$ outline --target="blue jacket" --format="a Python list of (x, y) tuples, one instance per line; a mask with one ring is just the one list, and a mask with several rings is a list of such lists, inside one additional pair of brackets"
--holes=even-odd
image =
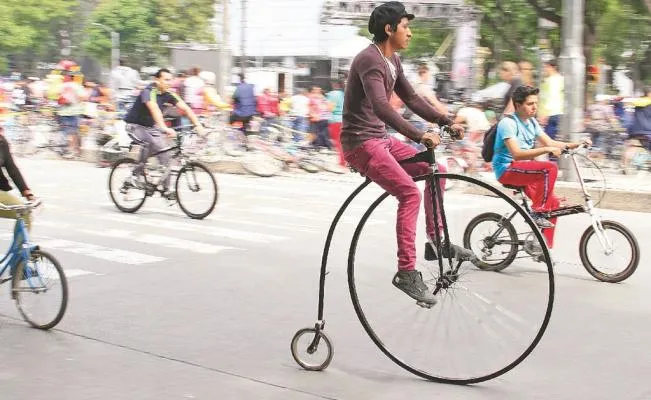
[(642, 135), (651, 136), (651, 101), (646, 99), (642, 99), (635, 105), (635, 109), (632, 122), (629, 128), (629, 135), (633, 136)]
[(255, 115), (257, 112), (257, 103), (254, 91), (254, 87), (252, 84), (244, 83), (240, 83), (237, 87), (233, 96), (234, 104), (234, 108), (233, 113), (238, 116), (247, 117)]

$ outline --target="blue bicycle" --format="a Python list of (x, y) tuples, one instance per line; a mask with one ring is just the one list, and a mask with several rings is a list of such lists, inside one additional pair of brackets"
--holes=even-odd
[(11, 296), (16, 302), (18, 310), (23, 318), (32, 326), (39, 329), (47, 330), (57, 325), (63, 317), (67, 306), (68, 296), (68, 285), (63, 269), (54, 256), (40, 249), (38, 245), (30, 242), (25, 222), (25, 217), (30, 214), (33, 209), (40, 205), (40, 199), (20, 205), (0, 205), (0, 210), (16, 212), (17, 217), (14, 229), (13, 240), (8, 251), (0, 261), (0, 284), (11, 281), (12, 285)]

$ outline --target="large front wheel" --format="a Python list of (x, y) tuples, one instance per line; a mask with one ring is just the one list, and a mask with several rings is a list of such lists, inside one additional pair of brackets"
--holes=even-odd
[(639, 263), (640, 253), (637, 241), (633, 233), (620, 223), (613, 221), (601, 221), (601, 229), (595, 230), (594, 225), (587, 228), (580, 240), (579, 248), (581, 261), (588, 272), (595, 278), (603, 282), (616, 283), (625, 280), (635, 272)]
[[(371, 339), (387, 357), (404, 369), (425, 379), (444, 383), (467, 384), (482, 382), (502, 375), (520, 363), (532, 352), (543, 336), (551, 315), (554, 293), (553, 270), (548, 250), (543, 246), (543, 264), (536, 263), (530, 257), (518, 259), (507, 272), (499, 274), (478, 269), (469, 262), (449, 264), (448, 256), (441, 260), (442, 249), (436, 249), (438, 261), (426, 261), (416, 253), (416, 267), (424, 283), (437, 299), (437, 304), (430, 308), (423, 307), (396, 286), (405, 281), (392, 279), (396, 273), (396, 204), (385, 200), (389, 195), (385, 192), (373, 203), (360, 220), (351, 242), (348, 260), (348, 280), (351, 299), (360, 322)], [(468, 193), (445, 192), (443, 203), (451, 242), (459, 246), (461, 234), (473, 216), (492, 210), (500, 215), (514, 215), (510, 222), (519, 230), (528, 230), (541, 243), (545, 242), (529, 215), (510, 198), (488, 184), (469, 177), (447, 173), (434, 175), (439, 179), (453, 180), (469, 189)], [(426, 242), (423, 230), (417, 230), (416, 244)], [(425, 221), (425, 215), (419, 215), (418, 220)], [(369, 368), (383, 368), (379, 366), (369, 364)]]
[(176, 181), (175, 188), (179, 205), (183, 212), (191, 218), (196, 219), (202, 219), (209, 215), (213, 210), (216, 204), (218, 197), (218, 188), (216, 180), (214, 176), (205, 165), (198, 162), (189, 162), (180, 169)]

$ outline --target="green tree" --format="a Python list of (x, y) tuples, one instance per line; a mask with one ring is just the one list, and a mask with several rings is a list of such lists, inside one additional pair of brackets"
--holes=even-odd
[(5, 64), (8, 56), (11, 55), (22, 61), (21, 69), (27, 69), (27, 64), (42, 57), (49, 58), (54, 54), (58, 54), (61, 47), (59, 31), (66, 29), (74, 15), (79, 4), (77, 0), (2, 0), (0, 4), (0, 64)]
[(213, 43), (212, 19), (214, 15), (214, 1), (210, 0), (102, 0), (91, 15), (86, 28), (86, 39), (83, 46), (89, 53), (107, 65), (110, 59), (111, 43), (109, 33), (104, 29), (92, 24), (99, 23), (106, 26), (120, 34), (120, 51), (134, 68), (158, 63), (167, 56), (168, 52), (160, 38), (161, 33), (167, 35), (170, 42), (190, 42)]
[(212, 19), (215, 17), (214, 0), (153, 0), (153, 4), (155, 11), (155, 20), (157, 28), (160, 32), (168, 35), (171, 42), (185, 42), (214, 43), (215, 39), (212, 27)]
[(134, 67), (146, 64), (150, 59), (152, 54), (157, 54), (160, 49), (151, 0), (142, 0), (138, 1), (128, 0), (103, 0), (91, 15), (86, 27), (86, 39), (83, 45), (87, 53), (93, 56), (105, 64), (109, 64), (111, 51), (111, 41), (110, 34), (106, 29), (93, 24), (100, 24), (120, 34), (120, 51)]

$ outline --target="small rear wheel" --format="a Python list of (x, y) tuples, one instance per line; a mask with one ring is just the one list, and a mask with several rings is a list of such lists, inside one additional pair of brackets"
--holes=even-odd
[(488, 212), (479, 215), (471, 220), (464, 231), (463, 240), (464, 247), (472, 250), (477, 256), (474, 265), (483, 270), (501, 271), (513, 263), (517, 255), (519, 247), (517, 233), (513, 225), (500, 214)]
[(332, 359), (334, 351), (331, 341), (323, 331), (312, 328), (303, 328), (295, 334), (291, 342), (291, 352), (294, 359), (302, 368), (311, 371), (321, 371), (328, 367)]
[[(639, 263), (640, 251), (636, 238), (624, 225), (614, 221), (601, 221), (602, 230), (598, 235), (593, 226), (588, 227), (580, 239), (579, 247), (581, 260), (588, 273), (598, 280), (610, 283), (620, 282), (630, 277), (635, 271)], [(600, 239), (600, 235), (604, 241), (603, 245)]]
[(63, 317), (67, 307), (68, 297), (68, 285), (65, 275), (61, 266), (54, 256), (42, 250), (37, 250), (32, 252), (28, 262), (21, 261), (16, 267), (12, 283), (12, 296), (22, 317), (32, 326), (39, 329), (47, 330), (57, 325)]

